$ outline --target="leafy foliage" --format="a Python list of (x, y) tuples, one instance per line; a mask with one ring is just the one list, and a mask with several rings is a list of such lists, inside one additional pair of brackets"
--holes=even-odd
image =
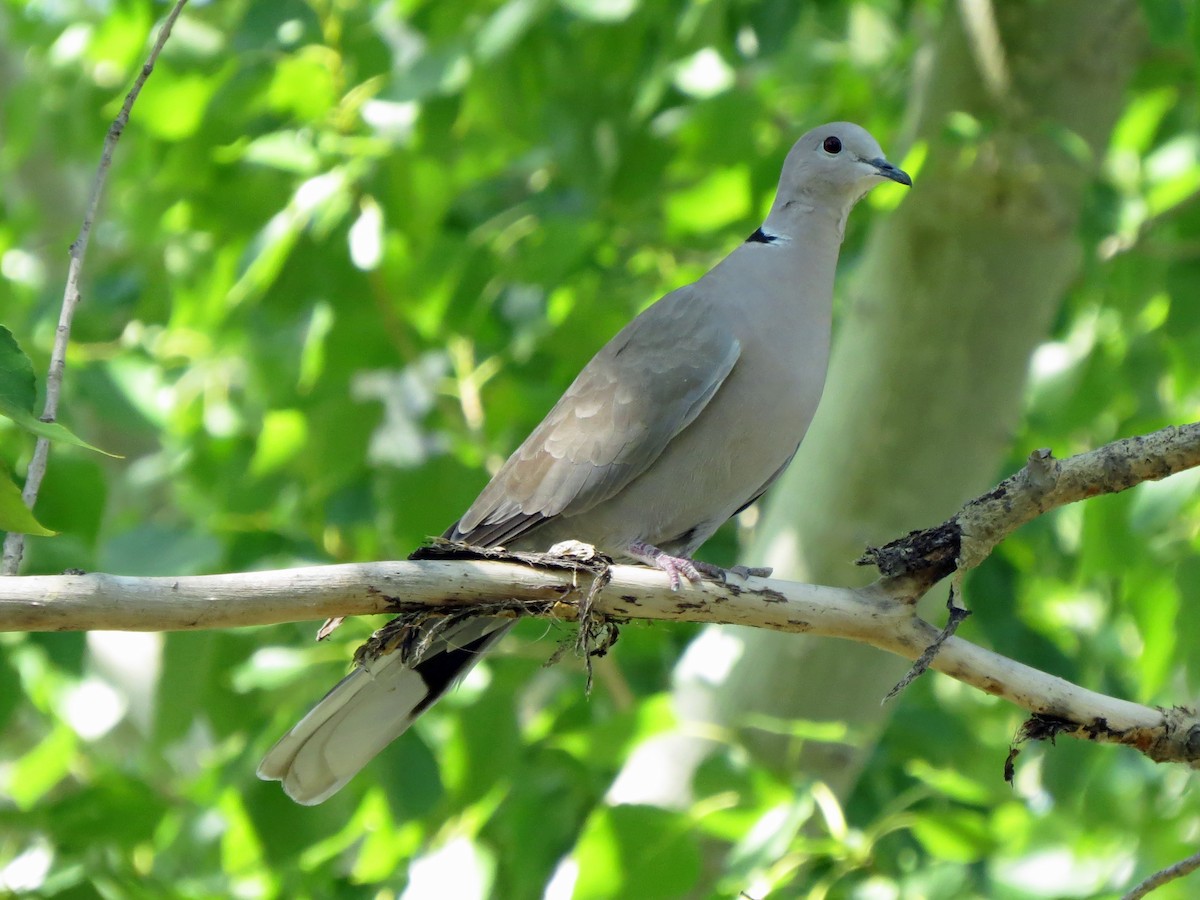
[[(27, 572), (79, 569), (167, 575), (399, 557), (453, 520), (588, 358), (639, 306), (698, 275), (759, 222), (791, 139), (814, 121), (859, 120), (898, 151), (908, 72), (945, 11), (937, 1), (639, 3), (635, 0), (449, 0), (387, 4), (230, 0), (188, 8), (144, 91), (121, 143), (91, 253), (64, 386), (63, 421), (119, 460), (56, 444), (36, 516), (58, 536), (29, 539)], [(326, 805), (302, 810), (252, 775), (259, 756), (339, 676), (370, 623), (348, 623), (329, 644), (313, 645), (311, 626), (158, 636), (91, 634), (0, 635), (0, 888), (46, 896), (701, 897), (1046, 897), (1098, 895), (1190, 852), (1200, 814), (1184, 772), (1158, 768), (1131, 753), (1070, 743), (1025, 750), (1013, 790), (999, 776), (1018, 712), (943, 678), (924, 678), (905, 694), (855, 793), (843, 802), (800, 772), (776, 773), (756, 764), (734, 732), (699, 772), (690, 808), (670, 810), (605, 802), (614, 778), (638, 745), (671, 726), (670, 671), (693, 633), (688, 627), (627, 627), (587, 699), (578, 666), (541, 667), (564, 632), (530, 621), (454, 694)], [(1150, 40), (1082, 223), (1085, 267), (1031, 365), (1027, 412), (1005, 472), (1040, 445), (1064, 455), (1200, 413), (1200, 148), (1196, 105), (1197, 19), (1192, 3), (1145, 3)], [(1200, 589), (1195, 478), (1183, 476), (1068, 509), (1028, 526), (971, 580), (973, 639), (1095, 689), (1164, 706), (1195, 697), (1200, 634), (1186, 603)], [(38, 373), (45, 372), (67, 258), (104, 132), (143, 56), (160, 4), (11, 1), (0, 6), (0, 298), (4, 369), (14, 334)], [(0, 418), (0, 465), (23, 472), (33, 438)], [(755, 723), (804, 741), (842, 740), (813, 723)], [(872, 211), (853, 217), (842, 267), (853, 269)], [(707, 548), (716, 562), (732, 561), (738, 535), (727, 528)]]

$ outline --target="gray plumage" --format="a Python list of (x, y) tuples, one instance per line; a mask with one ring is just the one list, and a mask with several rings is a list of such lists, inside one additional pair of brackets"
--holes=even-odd
[[(668, 294), (637, 317), (597, 353), (539, 425), (517, 449), (446, 536), (478, 545), (541, 550), (567, 538), (583, 541), (616, 558), (647, 563), (666, 570), (673, 582), (699, 577), (690, 556), (723, 522), (757, 498), (787, 467), (817, 408), (828, 362), (833, 279), (846, 219), (854, 204), (884, 178), (911, 185), (907, 175), (886, 161), (875, 139), (852, 123), (831, 123), (809, 131), (793, 146), (784, 164), (777, 195), (764, 225), (699, 281)], [(511, 626), (511, 620), (474, 617), (440, 632), (419, 661), (405, 664), (398, 653), (385, 655), (348, 675), (270, 751), (258, 770), (261, 778), (281, 780), (287, 793), (300, 803), (315, 805), (335, 792), (470, 669)]]

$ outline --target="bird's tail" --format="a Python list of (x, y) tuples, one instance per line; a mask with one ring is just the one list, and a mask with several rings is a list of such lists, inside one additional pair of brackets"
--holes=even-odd
[(322, 802), (341, 788), (376, 755), (403, 732), (481, 659), (483, 654), (511, 628), (515, 620), (473, 616), (442, 631), (414, 666), (403, 663), (399, 652), (390, 652), (355, 669), (330, 690), (323, 699), (266, 754), (256, 773), (262, 780), (280, 780), (286, 793), (298, 803), (311, 806)]

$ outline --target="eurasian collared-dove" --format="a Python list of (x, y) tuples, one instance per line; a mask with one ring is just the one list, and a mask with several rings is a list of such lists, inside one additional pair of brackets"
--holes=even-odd
[[(677, 587), (681, 577), (695, 581), (712, 570), (689, 557), (725, 521), (758, 498), (790, 462), (816, 410), (822, 391), (829, 351), (834, 273), (846, 219), (853, 205), (884, 178), (911, 186), (910, 177), (885, 159), (876, 139), (856, 124), (834, 122), (809, 131), (792, 148), (785, 161), (776, 197), (764, 224), (702, 279), (668, 294), (638, 316), (596, 354), (541, 423), (508, 460), (446, 537), (476, 545), (541, 550), (567, 538), (589, 543), (608, 555), (660, 567)], [(404, 663), (399, 652), (387, 653), (353, 671), (269, 751), (258, 770), (260, 778), (281, 781), (286, 792), (300, 804), (317, 804), (333, 794), (467, 672), (513, 624), (512, 620), (475, 616), (438, 633), (419, 660)]]

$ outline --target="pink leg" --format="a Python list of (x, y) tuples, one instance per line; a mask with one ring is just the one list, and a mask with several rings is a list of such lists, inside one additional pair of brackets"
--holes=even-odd
[(727, 581), (730, 572), (743, 578), (751, 576), (769, 577), (772, 570), (766, 567), (754, 567), (736, 566), (729, 570), (724, 569), (711, 563), (673, 556), (647, 542), (638, 540), (631, 543), (625, 552), (629, 557), (652, 567), (658, 568), (666, 572), (670, 579), (672, 590), (678, 590), (682, 577), (693, 583), (701, 581), (704, 577), (723, 582)]
[(703, 577), (701, 570), (697, 563), (685, 557), (675, 557), (646, 542), (638, 540), (630, 544), (626, 552), (632, 558), (649, 566), (658, 568), (666, 572), (670, 579), (672, 590), (677, 590), (681, 583), (681, 576), (691, 582), (700, 582)]

